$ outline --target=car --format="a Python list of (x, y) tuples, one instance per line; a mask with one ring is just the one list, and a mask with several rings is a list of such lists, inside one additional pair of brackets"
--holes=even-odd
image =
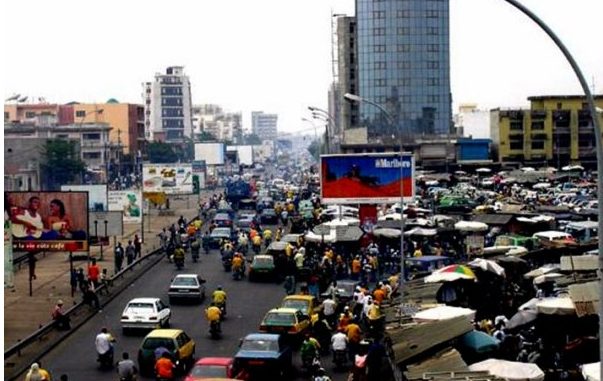
[(171, 315), (171, 311), (169, 307), (162, 302), (160, 298), (137, 298), (129, 301), (123, 311), (121, 317), (121, 324), (124, 334), (130, 329), (152, 329), (161, 327), (165, 328), (169, 327)]
[(337, 280), (336, 290), (336, 294), (337, 302), (346, 304), (351, 301), (352, 301), (353, 297), (356, 287), (360, 285), (360, 281), (348, 280)]
[(217, 213), (214, 218), (213, 220), (216, 226), (219, 227), (226, 227), (231, 228), (233, 225), (233, 221), (231, 217), (228, 213)]
[(272, 334), (252, 333), (247, 335), (241, 342), (239, 349), (234, 357), (234, 367), (237, 373), (243, 371), (253, 377), (266, 376), (264, 379), (273, 379), (267, 377), (280, 377), (276, 379), (283, 379), (292, 370), (292, 349), (287, 343), (284, 336), (276, 334)]
[(249, 266), (248, 275), (250, 281), (256, 280), (260, 278), (269, 278), (274, 279), (275, 275), (275, 268), (274, 257), (270, 255), (255, 255), (252, 260)]
[(177, 299), (184, 299), (195, 300), (199, 302), (203, 301), (205, 297), (205, 281), (197, 274), (178, 274), (171, 282), (168, 292), (170, 303)]
[(267, 333), (283, 334), (290, 339), (290, 343), (301, 343), (303, 336), (311, 327), (310, 317), (297, 308), (289, 308), (282, 307), (269, 310), (265, 315), (260, 324), (259, 331)]
[(312, 324), (318, 320), (319, 314), (322, 309), (322, 305), (317, 298), (311, 295), (306, 295), (296, 294), (294, 295), (289, 295), (284, 298), (281, 303), (281, 307), (286, 308), (292, 308), (301, 311), (303, 315), (308, 315), (311, 319)]
[(221, 244), (223, 240), (230, 240), (232, 235), (232, 230), (228, 227), (218, 228), (214, 228), (210, 235), (209, 244), (210, 248), (220, 248)]
[(172, 357), (173, 361), (178, 362), (177, 371), (183, 373), (194, 363), (195, 343), (182, 329), (155, 329), (148, 334), (143, 340), (138, 351), (138, 363), (141, 374), (146, 375), (150, 375), (154, 373), (155, 357), (155, 351), (159, 348), (164, 348), (169, 352)]
[(278, 223), (278, 219), (279, 217), (276, 213), (274, 209), (266, 208), (264, 209), (263, 209), (260, 215), (260, 222), (263, 224), (270, 224), (274, 225)]
[(222, 379), (231, 378), (235, 378), (233, 369), (234, 359), (230, 357), (205, 357), (198, 360), (194, 365), (187, 376), (184, 381), (193, 381), (206, 380), (218, 378)]
[(254, 222), (254, 219), (252, 215), (243, 215), (238, 218), (236, 225), (238, 229), (242, 231), (247, 233), (251, 230), (251, 226)]

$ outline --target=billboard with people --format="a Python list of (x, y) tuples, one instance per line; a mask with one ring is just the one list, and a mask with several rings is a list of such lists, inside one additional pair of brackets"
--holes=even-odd
[(107, 184), (96, 184), (94, 185), (62, 185), (60, 190), (64, 192), (71, 191), (84, 191), (88, 192), (88, 203), (89, 201), (88, 209), (91, 211), (99, 211), (97, 212), (107, 211)]
[(143, 164), (143, 192), (163, 192), (167, 194), (193, 194), (193, 183), (192, 168), (191, 164)]
[(411, 199), (414, 195), (414, 159), (411, 153), (386, 153), (384, 154), (357, 154), (327, 155), (321, 156), (321, 194), (322, 202), (328, 204), (370, 204), (399, 202), (402, 190), (405, 199)]
[(5, 192), (5, 209), (7, 216), (11, 223), (11, 231), (13, 243), (13, 249), (17, 251), (69, 251), (76, 252), (88, 250), (88, 192)]

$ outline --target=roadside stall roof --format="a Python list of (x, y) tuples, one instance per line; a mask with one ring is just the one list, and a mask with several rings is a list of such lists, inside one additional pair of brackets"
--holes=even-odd
[(502, 226), (507, 225), (515, 217), (511, 214), (480, 214), (473, 217), (473, 221), (485, 223), (485, 224), (495, 226)]

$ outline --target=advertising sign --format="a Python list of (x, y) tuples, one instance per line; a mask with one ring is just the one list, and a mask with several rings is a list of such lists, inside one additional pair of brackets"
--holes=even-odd
[(121, 211), (111, 211), (107, 212), (90, 212), (89, 219), (89, 231), (91, 236), (101, 237), (119, 236), (123, 236), (123, 219), (122, 215), (125, 214)]
[(13, 242), (13, 250), (22, 251), (70, 251), (75, 252), (88, 250), (88, 192), (7, 192), (5, 199), (11, 222), (11, 230)]
[(205, 161), (207, 165), (224, 165), (225, 161), (225, 147), (223, 143), (196, 143), (194, 149), (195, 156), (195, 160), (201, 160)]
[(192, 169), (191, 164), (143, 164), (143, 192), (163, 192), (167, 194), (193, 194), (193, 188)]
[(4, 288), (14, 288), (14, 275), (13, 258), (12, 245), (11, 222), (6, 218), (8, 217), (5, 213), (4, 230)]
[(401, 189), (403, 189), (404, 198), (410, 200), (414, 195), (414, 159), (412, 154), (404, 153), (401, 158), (399, 153), (388, 153), (386, 154), (365, 154), (327, 155), (321, 156), (321, 194), (322, 202), (326, 204), (371, 204), (400, 202)]
[(118, 211), (123, 213), (123, 222), (128, 223), (140, 223), (142, 216), (142, 193), (138, 190), (122, 190), (118, 191), (108, 191), (108, 211)]
[(197, 161), (197, 160), (192, 162), (192, 167), (194, 186), (194, 190), (196, 190), (195, 194), (198, 194), (200, 190), (206, 188), (206, 173), (207, 167), (205, 161), (201, 160)]
[(62, 185), (60, 190), (64, 192), (71, 191), (88, 191), (88, 203), (89, 201), (88, 209), (92, 211), (107, 211), (107, 188), (106, 184), (101, 184), (97, 185)]

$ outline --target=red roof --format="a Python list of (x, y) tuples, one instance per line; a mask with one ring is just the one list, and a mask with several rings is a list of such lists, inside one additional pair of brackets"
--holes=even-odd
[(195, 365), (205, 365), (224, 366), (228, 366), (232, 364), (234, 360), (230, 357), (205, 357), (198, 360)]

